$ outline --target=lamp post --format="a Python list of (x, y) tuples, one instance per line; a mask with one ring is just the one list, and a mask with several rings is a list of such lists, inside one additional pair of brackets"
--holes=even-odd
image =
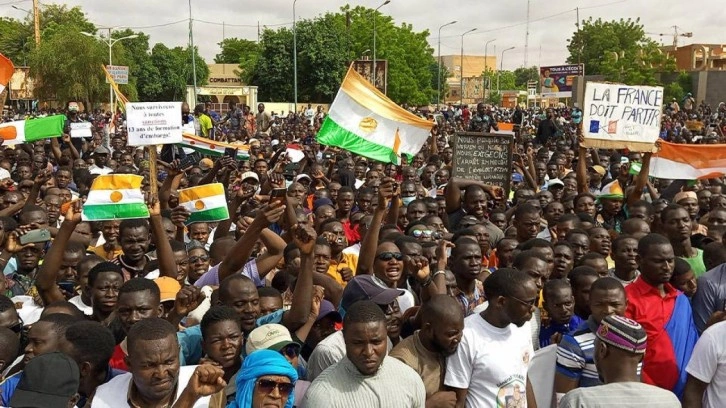
[(194, 104), (196, 107), (197, 99), (197, 87), (196, 64), (196, 52), (194, 44), (193, 30), (192, 7), (191, 0), (188, 1), (189, 15), (189, 38), (192, 55), (193, 82), (193, 96)]
[(377, 32), (376, 27), (378, 10), (384, 6), (390, 3), (391, 0), (386, 0), (379, 6), (374, 10), (373, 20), (374, 24), (373, 33), (373, 84), (376, 88), (376, 40)]
[[(82, 32), (80, 33), (86, 36), (96, 38), (104, 42), (108, 45), (109, 53), (109, 66), (113, 65), (112, 64), (112, 47), (118, 42), (124, 40), (137, 38), (139, 35), (135, 34), (127, 36), (116, 39), (111, 39), (112, 30), (121, 28), (123, 27), (109, 27), (105, 29), (108, 31), (108, 35), (106, 38), (98, 36), (94, 34), (86, 32)], [(109, 101), (110, 109), (113, 110), (113, 87), (111, 83), (109, 83)]]
[(500, 62), (500, 68), (498, 72), (497, 80), (497, 92), (500, 93), (500, 72), (502, 71), (503, 67), (504, 53), (508, 51), (512, 50), (516, 47), (512, 46), (502, 51), (502, 56)]
[[(484, 69), (485, 75), (487, 75), (488, 67), (488, 45), (493, 42), (496, 41), (496, 37), (495, 39), (490, 40), (485, 43), (485, 71)], [(486, 98), (486, 91), (489, 87), (490, 84), (485, 83), (484, 97)]]
[(34, 23), (34, 37), (36, 45), (39, 45), (40, 41), (39, 19), (38, 10), (38, 5), (37, 0), (34, 0), (33, 11), (28, 10), (14, 5), (10, 6), (14, 9), (28, 13), (30, 15), (32, 12)]
[(438, 70), (437, 93), (437, 110), (439, 107), (441, 92), (441, 52), (440, 48), (441, 44), (441, 32), (442, 28), (455, 24), (458, 21), (454, 20), (439, 27), (438, 32)]
[(465, 32), (461, 35), (461, 45), (460, 68), (460, 105), (463, 104), (464, 97), (463, 76), (463, 72), (464, 50), (464, 36), (468, 34), (477, 30), (477, 28), (473, 28)]
[(298, 87), (297, 54), (297, 48), (296, 25), (296, 4), (297, 0), (293, 0), (293, 45), (294, 79), (294, 104), (295, 116), (298, 112)]

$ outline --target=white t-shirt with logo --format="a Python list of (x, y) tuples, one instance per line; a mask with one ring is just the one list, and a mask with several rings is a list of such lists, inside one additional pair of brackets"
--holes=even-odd
[(686, 370), (690, 375), (703, 382), (708, 384), (703, 399), (703, 408), (713, 408), (726, 406), (726, 344), (723, 340), (726, 336), (726, 322), (720, 322), (708, 328), (702, 335), (696, 344)]
[(526, 398), (526, 386), (528, 365), (534, 353), (529, 322), (521, 327), (511, 324), (504, 328), (498, 328), (485, 321), (478, 313), (465, 318), (465, 326), (461, 342), (455, 354), (448, 357), (444, 385), (468, 390), (466, 408), (527, 407)]

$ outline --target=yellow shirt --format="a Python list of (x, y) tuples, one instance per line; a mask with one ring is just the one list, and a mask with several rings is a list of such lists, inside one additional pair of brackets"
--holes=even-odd
[(327, 274), (335, 279), (337, 283), (345, 287), (347, 283), (343, 280), (342, 276), (339, 272), (341, 269), (348, 268), (352, 269), (354, 276), (357, 268), (358, 258), (357, 254), (351, 253), (347, 253), (343, 252), (341, 255), (341, 262), (339, 263), (334, 260), (331, 260), (329, 268)]
[(120, 255), (123, 254), (123, 250), (121, 248), (115, 249), (109, 252), (105, 250), (103, 245), (99, 245), (90, 249), (90, 251), (103, 258), (109, 261), (111, 261)]

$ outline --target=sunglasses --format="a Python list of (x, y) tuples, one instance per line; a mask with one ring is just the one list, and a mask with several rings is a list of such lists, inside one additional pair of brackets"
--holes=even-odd
[(416, 230), (412, 231), (412, 235), (416, 238), (419, 238), (424, 236), (427, 237), (431, 237), (434, 232), (433, 230)]
[(188, 262), (193, 264), (200, 260), (204, 262), (208, 261), (211, 258), (207, 255), (204, 255), (200, 256), (193, 256), (188, 258)]
[(283, 383), (270, 380), (262, 379), (258, 379), (257, 384), (258, 390), (265, 394), (269, 394), (273, 392), (274, 389), (277, 389), (283, 398), (287, 397), (294, 390), (294, 385), (290, 383)]
[(19, 320), (16, 324), (8, 328), (16, 334), (21, 332), (24, 326), (24, 324), (22, 320)]
[(300, 348), (298, 345), (294, 344), (290, 344), (280, 349), (280, 354), (281, 354), (291, 359), (296, 357), (298, 356), (300, 352)]
[(381, 261), (390, 261), (393, 259), (399, 261), (403, 260), (403, 255), (399, 252), (383, 252), (377, 255), (377, 259)]

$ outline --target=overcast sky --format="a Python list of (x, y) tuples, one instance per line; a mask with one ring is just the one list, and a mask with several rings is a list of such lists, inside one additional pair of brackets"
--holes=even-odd
[[(494, 38), (498, 57), (505, 48), (516, 47), (505, 54), (504, 69), (513, 69), (523, 65), (527, 56), (528, 65), (555, 65), (564, 63), (567, 56), (566, 41), (575, 30), (576, 16), (575, 8), (579, 7), (580, 19), (601, 17), (605, 19), (640, 18), (649, 33), (669, 33), (667, 37), (651, 36), (655, 41), (672, 44), (673, 25), (678, 25), (681, 32), (693, 32), (693, 38), (679, 38), (679, 45), (694, 43), (726, 43), (723, 27), (726, 20), (726, 8), (722, 0), (531, 0), (528, 54), (524, 52), (527, 15), (527, 0), (451, 0), (447, 1), (423, 0), (393, 0), (380, 11), (391, 16), (398, 22), (411, 23), (416, 31), (428, 29), (431, 33), (429, 40), (436, 53), (439, 26), (455, 19), (457, 24), (442, 29), (441, 55), (460, 54), (462, 33), (473, 28), (478, 30), (464, 37), (465, 54), (484, 55), (484, 44)], [(257, 40), (257, 25), (292, 25), (292, 0), (191, 0), (194, 20), (194, 39), (202, 55), (210, 62), (219, 49), (217, 44), (223, 37), (222, 21), (226, 23), (225, 36)], [(149, 33), (152, 43), (161, 42), (174, 46), (188, 44), (188, 21), (178, 22), (189, 17), (187, 0), (67, 0), (65, 4), (81, 6), (90, 20), (98, 26), (127, 26)], [(327, 11), (336, 11), (347, 2), (335, 0), (297, 0), (297, 18), (312, 18)], [(25, 9), (32, 7), (32, 0), (0, 0), (0, 16), (24, 17), (24, 12), (11, 8), (11, 4)], [(379, 6), (384, 0), (357, 0), (349, 4), (374, 8)], [(163, 24), (169, 24), (161, 27), (146, 27)], [(494, 53), (491, 44), (488, 53)]]

